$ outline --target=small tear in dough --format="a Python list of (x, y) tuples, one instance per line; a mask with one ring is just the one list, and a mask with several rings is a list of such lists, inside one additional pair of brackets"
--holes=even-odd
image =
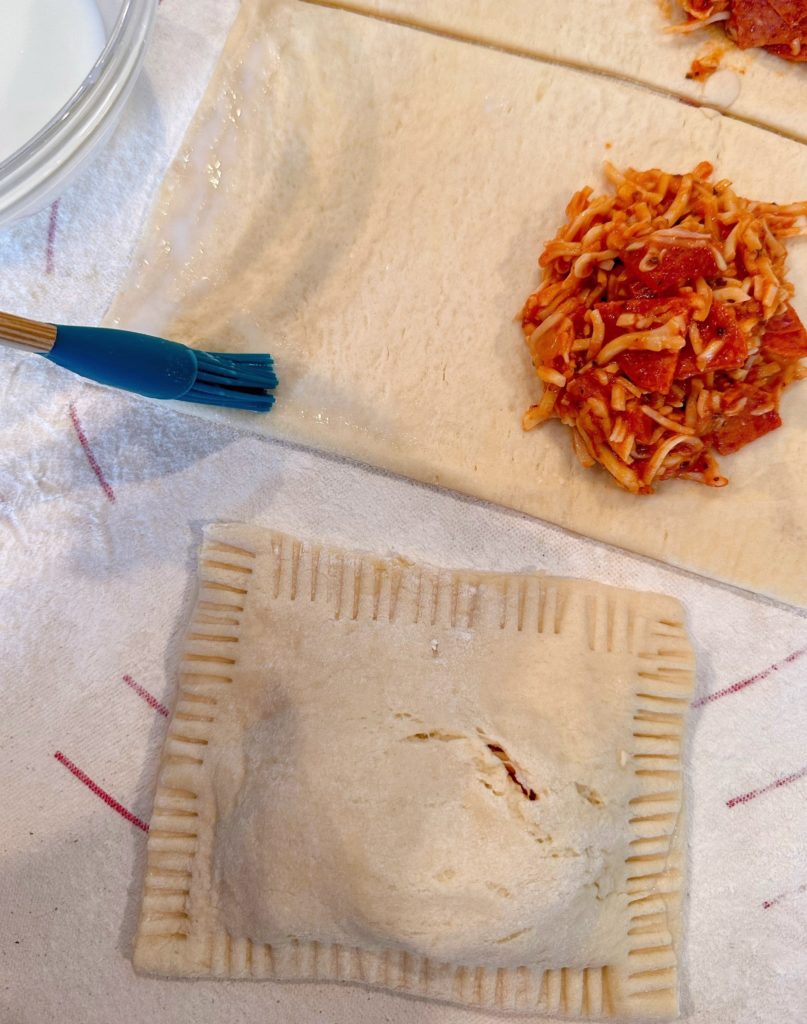
[(519, 930), (499, 939), (493, 940), (497, 944), (504, 944), (513, 941), (523, 935), (524, 935), (533, 930), (530, 926)]
[(514, 763), (501, 743), (486, 738), (480, 729), (476, 729), (484, 740), (488, 750), (503, 764), (509, 779), (521, 792), (525, 798), (532, 802), (541, 798), (534, 788), (525, 784), (523, 780), (523, 773)]
[(460, 733), (451, 733), (440, 730), (432, 730), (427, 732), (418, 732), (404, 737), (408, 741), (425, 741), (434, 740), (444, 742), (468, 739), (465, 735)]
[(599, 793), (595, 790), (581, 783), (577, 782), (575, 784), (577, 792), (589, 803), (594, 806), (600, 807), (604, 806), (604, 802)]

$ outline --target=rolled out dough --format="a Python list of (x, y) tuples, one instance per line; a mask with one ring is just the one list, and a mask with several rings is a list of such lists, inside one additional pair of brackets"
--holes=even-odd
[[(585, 184), (602, 185), (601, 162), (684, 171), (705, 158), (744, 195), (783, 202), (804, 198), (807, 187), (807, 147), (754, 127), (605, 78), (542, 63), (354, 14), (286, 0), (246, 0), (202, 105), (162, 188), (125, 287), (108, 315), (108, 322), (177, 339), (201, 348), (273, 352), (282, 378), (275, 410), (265, 417), (185, 405), (184, 410), (238, 422), (254, 430), (336, 453), (527, 512), (582, 534), (797, 604), (807, 604), (807, 579), (801, 559), (807, 540), (807, 385), (794, 385), (783, 401), (784, 427), (722, 462), (732, 484), (721, 492), (678, 480), (647, 499), (621, 492), (603, 470), (583, 470), (574, 457), (567, 429), (556, 422), (524, 435), (520, 415), (541, 394), (514, 316), (537, 281), (536, 260), (544, 241), (554, 234), (570, 195)], [(797, 283), (796, 306), (807, 319), (807, 246), (798, 238), (791, 247), (790, 277)]]
[[(344, 0), (333, 5), (391, 19), (536, 57), (608, 74), (729, 113), (734, 116), (807, 142), (807, 76), (802, 65), (790, 64), (762, 49), (740, 50), (728, 38), (719, 24), (685, 35), (665, 31), (684, 18), (675, 0)], [(719, 57), (719, 70), (705, 82), (686, 78), (694, 59), (711, 53)]]

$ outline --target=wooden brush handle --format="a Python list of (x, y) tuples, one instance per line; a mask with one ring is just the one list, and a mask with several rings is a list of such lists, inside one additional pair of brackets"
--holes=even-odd
[(51, 351), (55, 343), (57, 335), (57, 326), (32, 320), (5, 313), (0, 311), (0, 341), (34, 352), (46, 354)]

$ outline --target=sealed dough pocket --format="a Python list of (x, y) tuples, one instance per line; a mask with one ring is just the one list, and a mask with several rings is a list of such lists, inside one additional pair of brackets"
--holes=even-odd
[(198, 598), (188, 633), (179, 690), (161, 765), (149, 838), (147, 875), (134, 959), (140, 970), (166, 975), (355, 981), (466, 1004), (583, 1016), (668, 1017), (677, 1013), (682, 834), (681, 743), (692, 683), (692, 655), (676, 600), (547, 576), (448, 571), (329, 548), (241, 525), (209, 527), (200, 556)]

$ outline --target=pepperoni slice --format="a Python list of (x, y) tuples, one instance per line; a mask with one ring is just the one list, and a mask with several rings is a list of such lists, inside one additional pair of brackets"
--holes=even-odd
[(633, 326), (618, 326), (618, 319), (625, 314), (634, 314), (648, 324), (649, 329), (661, 326), (674, 316), (685, 315), (688, 319), (693, 307), (692, 296), (676, 296), (674, 297), (646, 297), (595, 304), (594, 308), (598, 310), (603, 320), (605, 331), (605, 342), (609, 341), (621, 334), (635, 331), (640, 328)]
[(722, 455), (732, 454), (758, 438), (781, 426), (782, 421), (776, 409), (759, 415), (754, 415), (753, 412), (745, 411), (736, 416), (727, 418), (721, 426), (711, 433), (705, 436), (704, 441)]
[(724, 338), (724, 345), (704, 369), (698, 367), (694, 350), (689, 342), (681, 352), (675, 377), (679, 380), (684, 380), (706, 371), (738, 369), (743, 366), (748, 356), (748, 347), (744, 335), (739, 329), (733, 309), (725, 303), (713, 300), (709, 316), (703, 323), (698, 325), (704, 349), (719, 337)]
[(764, 350), (774, 356), (791, 362), (807, 356), (807, 332), (796, 312), (789, 303), (784, 313), (769, 320), (762, 341), (762, 346)]
[(731, 10), (731, 16), (726, 25), (726, 32), (740, 48), (758, 47), (775, 45), (785, 47), (790, 53), (790, 43), (807, 35), (807, 13), (803, 0), (734, 0)]
[(620, 256), (629, 277), (638, 282), (656, 295), (664, 295), (678, 290), (685, 284), (694, 285), (698, 277), (717, 277), (720, 272), (711, 248), (707, 245), (682, 246), (672, 243), (644, 245), (636, 249), (623, 251)]

